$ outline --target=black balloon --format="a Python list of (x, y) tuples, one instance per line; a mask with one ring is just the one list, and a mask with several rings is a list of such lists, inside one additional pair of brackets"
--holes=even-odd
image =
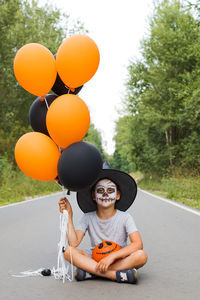
[[(49, 136), (49, 134), (46, 125), (46, 116), (48, 108), (47, 107), (45, 100), (43, 101), (40, 100), (40, 97), (38, 97), (32, 104), (29, 111), (29, 120), (32, 127), (34, 131), (43, 133)], [(57, 97), (56, 95), (51, 95), (49, 94), (45, 96), (45, 97), (49, 107), (51, 104)]]
[[(52, 88), (52, 90), (56, 95), (60, 96), (64, 94), (75, 94), (75, 95), (79, 93), (83, 86), (83, 85), (79, 87), (72, 89), (74, 90), (69, 89), (69, 87), (67, 87), (61, 79), (58, 73), (57, 74), (56, 80)], [(54, 55), (55, 60), (56, 59), (56, 55)]]
[(101, 155), (98, 149), (93, 145), (87, 142), (81, 142), (83, 141), (72, 144), (64, 150), (60, 157), (58, 164), (58, 176), (63, 186), (68, 189), (72, 191), (78, 191), (88, 187), (94, 184), (97, 179), (99, 174), (102, 169), (102, 165), (103, 163)]
[(72, 90), (67, 87), (63, 82), (57, 73), (57, 77), (55, 82), (52, 88), (52, 90), (56, 95), (60, 96), (64, 94), (75, 94), (75, 95), (79, 93), (83, 86), (83, 85), (79, 87), (75, 88)]

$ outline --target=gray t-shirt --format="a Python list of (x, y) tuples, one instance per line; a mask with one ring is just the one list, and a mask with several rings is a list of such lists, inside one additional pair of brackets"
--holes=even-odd
[(132, 217), (129, 213), (117, 210), (114, 216), (106, 220), (101, 219), (97, 216), (96, 211), (84, 214), (81, 219), (76, 229), (76, 230), (80, 230), (84, 232), (88, 231), (90, 237), (91, 243), (91, 250), (98, 244), (104, 240), (112, 241), (118, 244), (122, 247), (127, 246), (127, 239), (129, 235), (137, 230), (135, 223)]

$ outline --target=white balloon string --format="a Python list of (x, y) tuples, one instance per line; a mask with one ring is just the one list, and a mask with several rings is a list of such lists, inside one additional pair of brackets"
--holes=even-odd
[[(51, 273), (54, 277), (55, 279), (59, 279), (63, 281), (64, 284), (65, 280), (73, 281), (74, 278), (73, 267), (72, 257), (71, 248), (68, 243), (67, 238), (68, 217), (68, 213), (67, 210), (63, 210), (63, 212), (60, 216), (60, 240), (58, 244), (58, 245), (57, 268), (53, 267), (51, 271)], [(39, 276), (43, 276), (41, 272), (45, 268), (41, 268), (35, 271), (31, 271), (20, 272), (20, 275), (11, 275), (14, 277), (20, 277)], [(68, 246), (70, 250), (71, 270), (71, 275), (70, 277), (69, 270), (69, 262), (66, 267), (66, 261), (64, 257), (64, 251)], [(64, 187), (63, 189), (63, 194), (64, 192)]]
[[(68, 244), (70, 252), (70, 258), (71, 268), (71, 272), (72, 280), (74, 279), (73, 264), (71, 249), (71, 247), (68, 243), (67, 236), (67, 232), (68, 218), (68, 213), (65, 209), (64, 212), (65, 210), (65, 214), (67, 212), (67, 220), (66, 231), (65, 235), (66, 239), (65, 241), (65, 245)], [(62, 185), (64, 196), (65, 196), (64, 188)], [(70, 236), (70, 230), (69, 228), (69, 233), (68, 233)], [(63, 256), (64, 258), (64, 253)]]
[(72, 277), (70, 277), (69, 272), (69, 264), (66, 268), (63, 250), (68, 246), (67, 237), (67, 232), (68, 216), (68, 212), (65, 210), (64, 209), (62, 214), (60, 214), (60, 241), (58, 245), (58, 252), (57, 265), (57, 269), (53, 268), (53, 274), (56, 279), (62, 279), (64, 284), (66, 278), (68, 281), (72, 281), (74, 279), (73, 276), (73, 268), (72, 261), (71, 250), (70, 248), (70, 252), (72, 271)]
[(56, 179), (54, 180), (59, 187), (62, 188), (61, 186)]
[(46, 97), (44, 97), (45, 102), (47, 107), (47, 111), (49, 108), (48, 103), (46, 99)]
[(40, 268), (40, 269), (34, 271), (30, 270), (28, 271), (20, 272), (21, 275), (11, 275), (14, 277), (19, 277), (19, 278), (23, 277), (38, 276), (43, 276), (41, 273), (44, 268)]
[(63, 195), (65, 198), (65, 189), (63, 185), (62, 186)]
[(72, 280), (74, 280), (74, 276), (73, 267), (73, 262), (72, 258), (71, 247), (69, 247), (70, 249), (70, 253), (71, 267), (71, 275), (72, 273), (71, 277), (72, 275)]

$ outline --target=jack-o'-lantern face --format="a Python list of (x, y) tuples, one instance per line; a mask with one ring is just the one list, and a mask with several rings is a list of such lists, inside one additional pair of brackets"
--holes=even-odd
[(120, 250), (122, 248), (119, 245), (114, 242), (110, 241), (103, 241), (100, 243), (93, 249), (92, 256), (93, 259), (98, 262), (103, 258), (107, 256), (113, 252)]

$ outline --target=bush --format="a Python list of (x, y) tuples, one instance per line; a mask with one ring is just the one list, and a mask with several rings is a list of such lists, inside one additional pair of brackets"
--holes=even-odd
[(24, 174), (19, 170), (15, 170), (13, 164), (8, 162), (7, 158), (1, 156), (0, 159), (0, 205), (4, 205), (15, 202), (24, 201), (28, 197), (34, 197), (34, 196), (47, 194), (52, 192), (61, 191), (61, 188), (55, 183), (53, 181), (49, 182), (35, 180), (29, 177)]
[(189, 174), (185, 175), (167, 176), (160, 178), (156, 176), (147, 176), (139, 182), (139, 187), (145, 190), (147, 190), (159, 195), (163, 196), (166, 198), (178, 201), (184, 204), (200, 209), (200, 201), (199, 197), (200, 193), (200, 176), (192, 176)]

